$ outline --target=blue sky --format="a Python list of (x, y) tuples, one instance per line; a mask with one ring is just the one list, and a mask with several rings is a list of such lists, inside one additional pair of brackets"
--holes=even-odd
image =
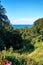
[(5, 8), (7, 12), (8, 13), (6, 13), (10, 20), (12, 24), (33, 24), (34, 20), (38, 19), (39, 18), (43, 17), (43, 0), (1, 0), (2, 2), (1, 1), (2, 4)]

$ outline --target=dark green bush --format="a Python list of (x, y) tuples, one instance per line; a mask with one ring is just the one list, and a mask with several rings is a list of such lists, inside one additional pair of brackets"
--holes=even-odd
[(0, 38), (0, 50), (3, 50), (5, 45), (4, 44), (4, 40), (3, 42), (2, 38)]
[(6, 56), (7, 59), (12, 62), (12, 65), (21, 65), (21, 61), (17, 58), (12, 56)]

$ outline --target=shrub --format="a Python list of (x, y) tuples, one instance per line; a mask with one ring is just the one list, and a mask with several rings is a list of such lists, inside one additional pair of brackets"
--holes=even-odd
[(12, 62), (12, 65), (20, 65), (20, 60), (18, 58), (11, 56), (6, 56), (7, 59)]

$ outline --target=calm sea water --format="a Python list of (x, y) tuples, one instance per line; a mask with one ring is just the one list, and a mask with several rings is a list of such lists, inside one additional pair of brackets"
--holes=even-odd
[(32, 24), (28, 25), (12, 25), (13, 28), (21, 28), (28, 27), (32, 27), (34, 25)]

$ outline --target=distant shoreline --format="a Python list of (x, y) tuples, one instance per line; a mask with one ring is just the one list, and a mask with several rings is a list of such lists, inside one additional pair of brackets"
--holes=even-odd
[(14, 28), (21, 28), (28, 27), (32, 27), (34, 25), (32, 24), (19, 24), (15, 25), (15, 24), (11, 26)]

